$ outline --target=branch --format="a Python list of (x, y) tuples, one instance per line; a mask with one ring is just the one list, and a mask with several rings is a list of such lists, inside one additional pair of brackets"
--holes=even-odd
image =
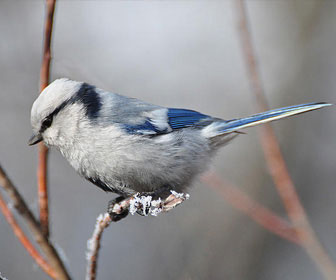
[(17, 190), (0, 165), (0, 184), (7, 193), (12, 201), (14, 206), (24, 219), (28, 226), (35, 240), (39, 245), (42, 251), (43, 251), (52, 267), (54, 269), (58, 279), (66, 280), (70, 279), (70, 278), (57, 252), (51, 243), (42, 231), (37, 221), (31, 212), (23, 199)]
[(222, 196), (236, 209), (244, 213), (258, 224), (274, 234), (285, 239), (289, 241), (300, 245), (301, 240), (297, 236), (295, 231), (291, 225), (285, 220), (267, 208), (261, 205), (257, 202), (250, 198), (236, 187), (231, 185), (227, 182), (223, 182), (215, 173), (208, 172), (202, 176), (202, 181), (212, 188)]
[(38, 168), (37, 172), (38, 182), (38, 196), (39, 212), (41, 229), (46, 236), (49, 237), (49, 203), (48, 198), (47, 175), (47, 165), (48, 153), (48, 149), (42, 141), (38, 146)]
[[(39, 208), (41, 228), (46, 236), (49, 236), (49, 215), (48, 198), (47, 175), (47, 168), (48, 148), (41, 142), (39, 145), (38, 168), (38, 194)], [(44, 31), (44, 37), (43, 56), (40, 74), (40, 93), (48, 85), (49, 81), (49, 77), (51, 56), (51, 43), (53, 20), (56, 0), (46, 0), (46, 17)]]
[(165, 200), (161, 202), (161, 199), (153, 201), (151, 196), (141, 196), (137, 194), (131, 197), (125, 199), (109, 207), (109, 213), (101, 214), (97, 217), (95, 228), (92, 237), (88, 241), (87, 245), (88, 249), (87, 254), (87, 259), (88, 263), (87, 265), (86, 280), (95, 280), (97, 272), (97, 263), (99, 250), (101, 246), (101, 238), (104, 230), (109, 226), (111, 222), (116, 222), (121, 219), (114, 220), (110, 216), (117, 216), (123, 213), (129, 213), (134, 214), (135, 212), (142, 213), (141, 215), (147, 216), (150, 212), (154, 216), (162, 212), (168, 212), (190, 197), (188, 194), (179, 193), (172, 191), (172, 194), (168, 196)]
[[(270, 125), (264, 125), (261, 129), (261, 140), (265, 158), (274, 182), (285, 207), (288, 215), (293, 224), (298, 237), (301, 241), (302, 245), (310, 256), (316, 263), (326, 279), (336, 279), (336, 269), (333, 262), (328, 255), (323, 247), (318, 240), (310, 224), (304, 209), (295, 190), (294, 184), (289, 174), (288, 170), (281, 152), (279, 144)], [(245, 0), (236, 0), (237, 10), (239, 17), (239, 31), (243, 53), (248, 71), (248, 75), (251, 89), (257, 101), (258, 108), (261, 110), (267, 110), (268, 108), (261, 80), (256, 57), (250, 33), (245, 4)]]
[(56, 279), (56, 274), (53, 268), (46, 261), (35, 248), (34, 246), (29, 240), (15, 219), (11, 211), (8, 207), (0, 193), (0, 209), (2, 212), (5, 218), (9, 224), (11, 226), (14, 233), (24, 247), (31, 256), (44, 272), (50, 276), (51, 278)]
[(88, 247), (87, 258), (88, 263), (87, 267), (86, 280), (95, 280), (96, 278), (97, 263), (99, 250), (100, 248), (100, 243), (101, 239), (104, 229), (108, 227), (112, 220), (111, 219), (110, 214), (106, 213), (104, 214), (105, 215), (101, 214), (97, 217), (95, 228), (92, 237), (88, 240), (87, 247)]

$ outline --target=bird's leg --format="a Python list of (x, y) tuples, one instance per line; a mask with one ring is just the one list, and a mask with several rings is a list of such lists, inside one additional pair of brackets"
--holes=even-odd
[(122, 196), (120, 196), (116, 198), (110, 201), (109, 200), (108, 207), (107, 212), (108, 212), (110, 216), (112, 221), (116, 222), (126, 217), (129, 213), (129, 206), (123, 207), (122, 202), (127, 200), (128, 199)]

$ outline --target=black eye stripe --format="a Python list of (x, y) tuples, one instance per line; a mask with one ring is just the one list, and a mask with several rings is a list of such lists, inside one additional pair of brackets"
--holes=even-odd
[(40, 131), (41, 133), (45, 131), (45, 130), (51, 126), (54, 116), (56, 116), (70, 101), (71, 103), (71, 99), (69, 99), (60, 104), (57, 108), (56, 107), (52, 113), (51, 113), (42, 121)]
[(59, 106), (42, 121), (41, 126), (40, 132), (44, 131), (51, 126), (54, 117), (63, 109), (70, 104), (80, 103), (84, 105), (85, 113), (90, 120), (93, 120), (97, 118), (102, 105), (101, 100), (98, 93), (96, 92), (95, 87), (90, 85), (86, 83), (83, 83), (75, 95), (61, 103)]

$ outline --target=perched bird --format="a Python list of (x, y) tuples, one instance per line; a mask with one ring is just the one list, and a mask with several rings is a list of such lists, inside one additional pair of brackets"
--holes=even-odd
[(33, 104), (31, 112), (31, 123), (33, 131), (33, 135), (29, 141), (29, 145), (33, 145), (43, 140), (46, 145), (58, 148), (62, 154), (79, 174), (103, 190), (114, 192), (125, 198), (137, 193), (166, 194), (171, 190), (183, 192), (196, 176), (204, 170), (217, 150), (237, 135), (242, 129), (264, 123), (331, 105), (326, 103), (314, 103), (292, 106), (269, 111), (244, 118), (225, 120), (200, 113), (192, 110), (160, 107), (136, 99), (105, 91), (83, 82), (79, 82), (63, 78), (56, 80), (46, 87)]

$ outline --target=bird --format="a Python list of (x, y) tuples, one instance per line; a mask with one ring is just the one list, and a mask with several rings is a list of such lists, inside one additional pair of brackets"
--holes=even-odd
[(158, 196), (167, 196), (170, 191), (183, 192), (190, 186), (198, 175), (205, 171), (212, 158), (219, 149), (241, 133), (243, 129), (298, 114), (332, 105), (324, 102), (303, 104), (276, 109), (246, 117), (226, 120), (188, 109), (163, 107), (103, 90), (85, 82), (80, 82), (65, 78), (61, 78), (54, 81), (47, 86), (33, 103), (31, 111), (31, 123), (33, 134), (28, 143), (32, 145), (42, 141), (49, 147), (56, 147), (78, 173), (83, 177), (106, 192), (113, 192), (124, 198), (140, 193), (152, 194)]

